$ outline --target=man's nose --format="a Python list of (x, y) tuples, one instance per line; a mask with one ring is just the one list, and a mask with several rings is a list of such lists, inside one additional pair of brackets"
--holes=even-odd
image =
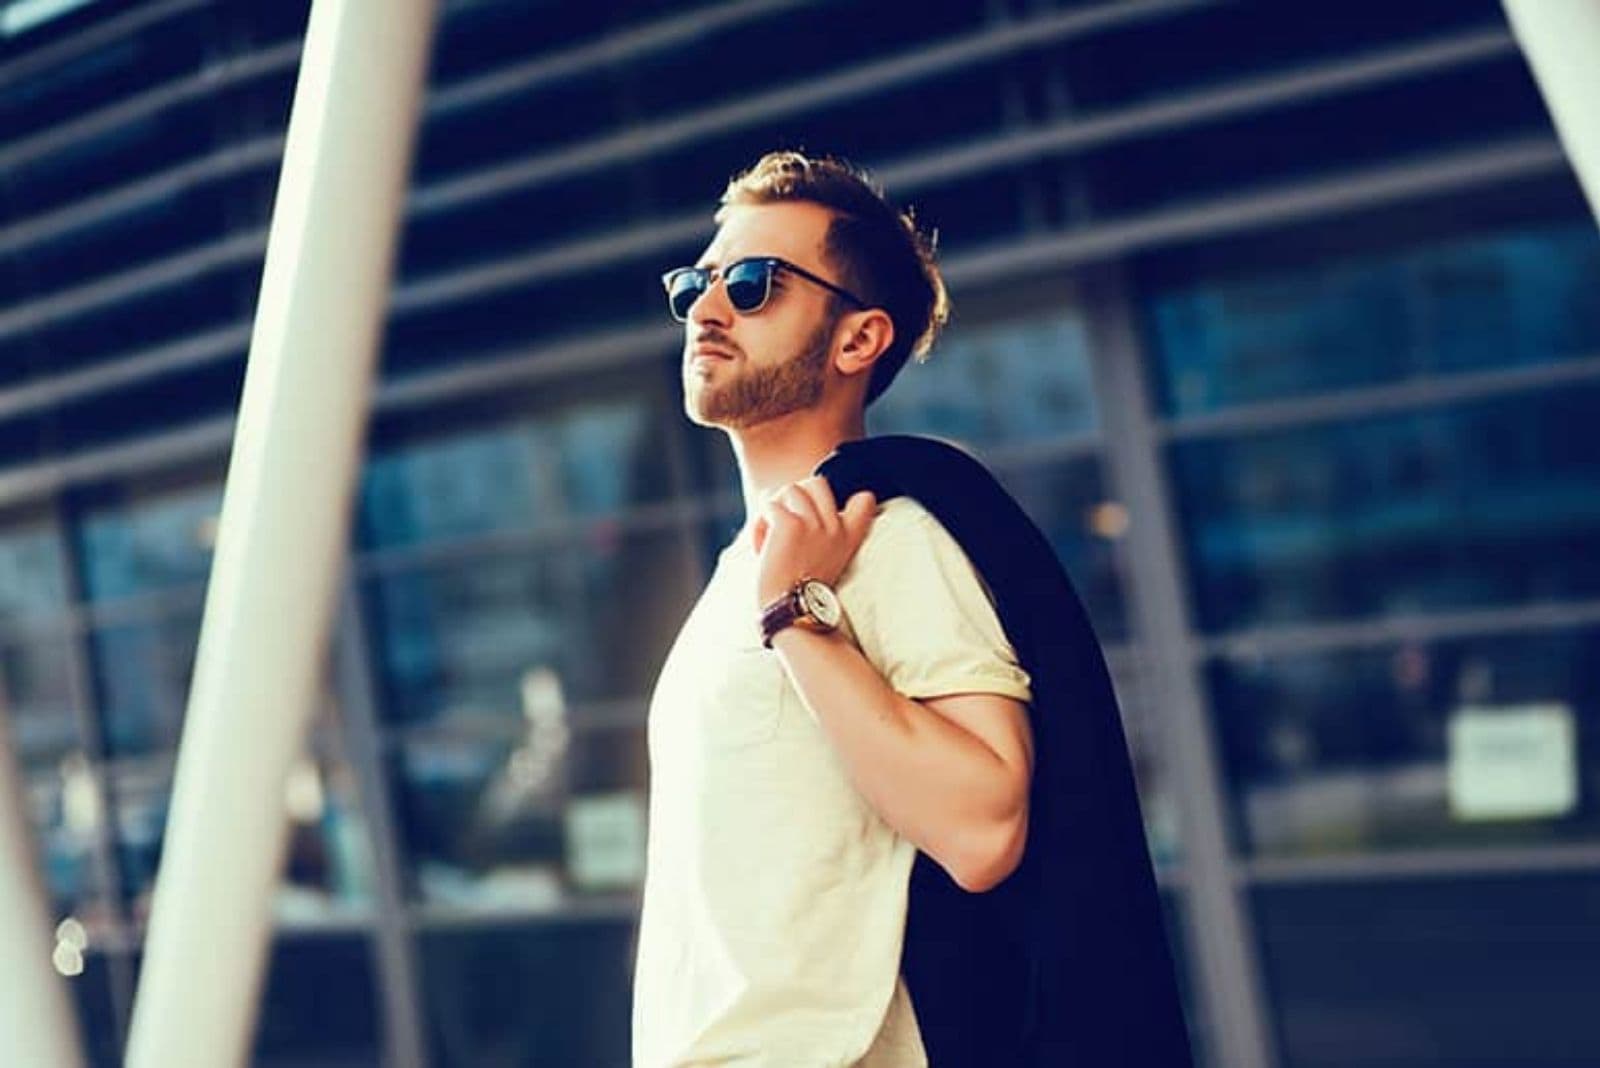
[(689, 321), (693, 324), (710, 323), (724, 325), (731, 323), (733, 310), (728, 298), (725, 283), (718, 276), (696, 299), (691, 305), (688, 314)]

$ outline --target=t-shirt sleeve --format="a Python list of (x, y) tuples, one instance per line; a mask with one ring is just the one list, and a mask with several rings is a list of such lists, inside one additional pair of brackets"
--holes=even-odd
[(860, 649), (896, 691), (915, 699), (958, 693), (995, 693), (1027, 702), (1031, 699), (1030, 678), (1019, 664), (979, 574), (952, 535), (933, 516), (920, 508), (894, 517), (898, 521), (876, 538), (869, 536), (838, 587), (840, 599)]

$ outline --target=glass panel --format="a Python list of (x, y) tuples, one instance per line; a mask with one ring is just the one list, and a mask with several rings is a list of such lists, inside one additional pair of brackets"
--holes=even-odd
[(81, 923), (90, 943), (96, 943), (117, 922), (106, 906), (104, 877), (95, 857), (95, 841), (102, 831), (105, 809), (103, 786), (98, 772), (78, 753), (63, 759), (55, 772), (30, 774), (26, 782), (26, 804), (36, 838), (40, 871), (50, 897), (55, 920), (72, 918)]
[(116, 756), (146, 753), (173, 748), (177, 744), (186, 708), (200, 628), (200, 605), (196, 605), (137, 622), (99, 627), (91, 632), (90, 639), (108, 751)]
[(531, 706), (526, 729), (519, 738), (446, 738), (409, 741), (401, 746), (393, 777), (407, 850), (412, 894), (422, 902), (484, 910), (553, 911), (578, 898), (635, 892), (643, 877), (646, 759), (644, 727), (573, 730), (558, 705)]
[(430, 932), (421, 937), (421, 977), (434, 1061), (441, 1065), (624, 1065), (629, 1063), (633, 926), (631, 920)]
[[(271, 946), (265, 986), (259, 1004), (259, 1014), (250, 1064), (255, 1068), (364, 1068), (389, 1062), (382, 1056), (377, 992), (373, 968), (373, 950), (367, 936), (326, 933), (286, 935), (280, 932)], [(132, 957), (136, 968), (143, 966), (141, 951)]]
[(1107, 660), (1122, 715), (1122, 723), (1134, 769), (1148, 844), (1157, 872), (1176, 871), (1182, 858), (1182, 850), (1178, 787), (1172, 777), (1166, 751), (1166, 724), (1150, 696), (1151, 689), (1146, 680), (1150, 669), (1147, 658), (1136, 649), (1122, 647), (1110, 651)]
[(104, 952), (92, 949), (88, 953), (75, 954), (63, 952), (58, 960), (58, 970), (66, 976), (67, 989), (75, 1005), (80, 1035), (88, 1063), (95, 1068), (123, 1068), (122, 1037), (112, 996), (112, 969), (123, 965), (108, 958)]
[(671, 487), (665, 458), (642, 395), (592, 403), (562, 411), (538, 421), (495, 427), (383, 452), (367, 461), (362, 491), (365, 544), (380, 549), (493, 532), (536, 528), (571, 519), (612, 514), (631, 505), (663, 500)]
[(1260, 277), (1211, 281), (1156, 297), (1148, 307), (1154, 350), (1162, 376), (1160, 403), (1167, 413), (1181, 415), (1335, 388), (1373, 385), (1442, 372), (1541, 363), (1600, 354), (1600, 299), (1595, 298), (1594, 279), (1600, 275), (1600, 244), (1590, 224), (1571, 224), (1502, 235), (1472, 237), (1436, 246), (1359, 259), (1333, 259)]
[(132, 490), (118, 503), (95, 508), (83, 517), (77, 531), (83, 557), (85, 593), (90, 600), (106, 600), (159, 589), (203, 584), (208, 576), (223, 492), (216, 483), (201, 486), (151, 493)]
[(381, 1062), (378, 1000), (373, 973), (373, 951), (367, 936), (337, 937), (321, 935), (314, 937), (279, 937), (274, 945), (255, 1040), (253, 1063), (258, 1068), (367, 1068)]
[(54, 526), (46, 521), (8, 527), (0, 536), (0, 628), (15, 621), (60, 613), (67, 599), (64, 547)]
[[(373, 880), (369, 841), (352, 769), (338, 756), (304, 757), (292, 770), (285, 791), (285, 810), (291, 825), (283, 880), (274, 906), (280, 923), (314, 926), (323, 921), (339, 921), (369, 915)], [(160, 856), (172, 786), (170, 762), (164, 761), (116, 764), (112, 777), (113, 817), (123, 880), (122, 895), (134, 920), (141, 923), (147, 918)]]
[(1120, 542), (1129, 520), (1124, 506), (1106, 494), (1098, 455), (1052, 462), (1009, 465), (995, 469), (995, 474), (1047, 537), (1068, 574), (1102, 641), (1124, 641), (1130, 629), (1122, 591), (1123, 567)]
[(1600, 594), (1600, 555), (1590, 549), (1600, 537), (1600, 436), (1592, 431), (1600, 409), (1600, 385), (1581, 385), (1542, 395), (1507, 397), (1460, 408), (1263, 433), (1245, 439), (1180, 443), (1172, 453), (1174, 482), (1183, 514), (1200, 621), (1206, 630), (1282, 622), (1543, 601)]
[(604, 526), (591, 529), (583, 546), (552, 550), (485, 555), (469, 561), (381, 575), (368, 583), (386, 688), (385, 713), (393, 721), (442, 719), (516, 719), (527, 672), (542, 667), (555, 671), (565, 698), (578, 702), (635, 697), (646, 692), (694, 596), (677, 532), (625, 534)]
[(29, 641), (16, 640), (0, 645), (0, 703), (9, 726), (10, 742), (19, 761), (27, 767), (49, 767), (68, 753), (82, 749), (84, 742), (81, 734), (79, 701), (73, 690), (71, 652), (68, 639), (41, 639)]
[(1513, 876), (1422, 880), (1392, 884), (1258, 887), (1251, 893), (1284, 1068), (1459, 1068), (1466, 1065), (1515, 1065), (1519, 1068), (1563, 1068), (1600, 1063), (1600, 1029), (1593, 1027), (1593, 1008), (1600, 996), (1600, 896), (1592, 873), (1542, 877), (1520, 872)]
[(1208, 1047), (1209, 1042), (1201, 1006), (1196, 997), (1195, 976), (1188, 951), (1185, 919), (1189, 906), (1187, 896), (1179, 891), (1164, 888), (1160, 894), (1164, 920), (1173, 957), (1180, 995), (1188, 1026), (1194, 1063), (1192, 1068), (1208, 1068), (1211, 1063)]
[(1075, 314), (964, 327), (957, 325), (936, 345), (926, 364), (908, 362), (889, 389), (867, 411), (872, 434), (907, 433), (947, 437), (968, 446), (997, 445), (1095, 432), (1098, 428), (1085, 326)]
[(1241, 847), (1256, 854), (1320, 854), (1440, 846), (1540, 845), (1600, 839), (1600, 807), (1594, 802), (1600, 781), (1600, 676), (1593, 651), (1600, 647), (1600, 628), (1561, 633), (1496, 635), (1213, 664), (1209, 678)]

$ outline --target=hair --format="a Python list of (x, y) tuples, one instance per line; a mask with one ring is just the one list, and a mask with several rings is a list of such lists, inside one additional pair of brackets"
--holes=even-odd
[[(720, 224), (731, 207), (801, 201), (819, 204), (834, 213), (824, 244), (828, 260), (841, 275), (840, 283), (870, 306), (884, 309), (894, 325), (894, 337), (888, 349), (873, 365), (863, 406), (869, 405), (889, 387), (910, 356), (923, 363), (949, 315), (949, 297), (935, 259), (937, 232), (922, 230), (909, 209), (903, 211), (888, 200), (881, 187), (864, 169), (837, 157), (811, 158), (798, 151), (768, 152), (749, 169), (729, 180), (714, 219)], [(844, 303), (840, 297), (832, 297), (836, 308)]]

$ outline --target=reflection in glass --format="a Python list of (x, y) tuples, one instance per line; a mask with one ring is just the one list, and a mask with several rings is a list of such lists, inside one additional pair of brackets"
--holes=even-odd
[(44, 639), (28, 641), (18, 640), (0, 643), (0, 713), (8, 720), (10, 743), (18, 761), (27, 767), (48, 767), (71, 752), (81, 749), (84, 743), (79, 726), (78, 701), (73, 691), (71, 652), (65, 639)]
[(8, 527), (0, 536), (0, 626), (11, 622), (60, 612), (66, 605), (65, 560), (62, 542), (52, 524), (38, 522)]
[[(337, 755), (304, 756), (292, 769), (285, 788), (285, 811), (291, 827), (283, 878), (274, 908), (280, 922), (306, 925), (366, 914), (370, 907), (373, 879), (369, 840), (360, 806), (354, 771)], [(111, 784), (114, 830), (123, 879), (122, 896), (134, 921), (147, 919), (159, 863), (171, 792), (171, 768), (164, 760), (139, 763), (127, 762), (114, 766)]]
[(1210, 684), (1241, 847), (1256, 854), (1315, 854), (1426, 847), (1553, 844), (1600, 839), (1600, 689), (1600, 629), (1497, 636), (1219, 662), (1210, 669)]
[(91, 632), (90, 641), (108, 750), (115, 756), (140, 754), (173, 748), (177, 744), (186, 707), (200, 627), (200, 606), (194, 606), (133, 623), (102, 626)]
[(1600, 899), (1592, 872), (1556, 875), (1519, 872), (1509, 875), (1476, 874), (1457, 878), (1256, 887), (1251, 896), (1263, 970), (1284, 1068), (1454, 1068), (1495, 1065), (1542, 1068), (1600, 1064), (1600, 1030), (1593, 1026), (1593, 1007), (1600, 998)]
[(633, 891), (643, 875), (645, 751), (642, 727), (570, 731), (559, 705), (531, 706), (521, 737), (485, 738), (446, 737), (409, 740), (401, 746), (394, 775), (414, 894), (421, 902), (492, 910), (543, 911), (558, 909), (569, 897)]
[[(376, 980), (373, 974), (373, 952), (368, 936), (328, 932), (279, 932), (271, 946), (250, 1060), (251, 1068), (366, 1068), (388, 1062), (382, 1057)], [(141, 951), (132, 956), (136, 968), (143, 966)]]
[(1106, 494), (1098, 455), (1065, 460), (995, 468), (995, 474), (1049, 540), (1089, 614), (1095, 630), (1102, 641), (1121, 641), (1128, 636), (1128, 623), (1122, 588), (1122, 567), (1119, 543), (1130, 522), (1123, 505)]
[(1166, 726), (1158, 708), (1150, 696), (1151, 689), (1146, 680), (1149, 668), (1147, 659), (1135, 649), (1124, 647), (1110, 651), (1107, 660), (1122, 717), (1123, 728), (1134, 770), (1148, 846), (1157, 871), (1176, 870), (1182, 858), (1181, 830), (1178, 789), (1172, 777), (1166, 750)]
[(1171, 950), (1180, 996), (1189, 1030), (1194, 1063), (1193, 1068), (1206, 1068), (1210, 1064), (1209, 1039), (1205, 1030), (1205, 1018), (1197, 996), (1197, 978), (1194, 973), (1188, 941), (1188, 931), (1185, 920), (1189, 909), (1188, 896), (1177, 890), (1163, 889), (1160, 894), (1163, 918)]
[(949, 336), (937, 344), (925, 365), (909, 361), (889, 388), (867, 411), (871, 434), (910, 433), (950, 438), (968, 446), (997, 445), (1094, 432), (1098, 425), (1091, 379), (1087, 331), (1076, 315), (1012, 321), (951, 329)]
[(1209, 282), (1156, 297), (1149, 310), (1155, 351), (1163, 375), (1160, 402), (1167, 413), (1181, 415), (1331, 389), (1373, 385), (1442, 372), (1543, 363), (1600, 353), (1600, 299), (1595, 298), (1595, 279), (1600, 276), (1600, 245), (1590, 224), (1583, 223), (1471, 238), (1372, 258), (1332, 260), (1247, 278)]
[(83, 557), (85, 593), (90, 600), (106, 600), (160, 589), (203, 584), (209, 573), (222, 497), (221, 485), (210, 483), (151, 494), (130, 491), (129, 499), (95, 508), (83, 517), (76, 531)]
[(636, 697), (646, 692), (693, 597), (677, 532), (626, 534), (611, 526), (590, 527), (582, 544), (551, 550), (485, 553), (466, 562), (383, 572), (368, 582), (385, 685), (385, 715), (392, 721), (517, 719), (523, 673), (541, 667), (554, 670), (568, 699), (578, 702)]
[(495, 532), (533, 529), (572, 519), (612, 514), (631, 505), (661, 500), (670, 487), (663, 450), (654, 447), (646, 396), (638, 395), (575, 406), (523, 422), (501, 425), (381, 452), (367, 460), (362, 483), (362, 515), (365, 543), (374, 548), (402, 546)]
[(1533, 396), (1512, 396), (1462, 407), (1266, 433), (1236, 440), (1180, 442), (1172, 453), (1174, 483), (1184, 518), (1199, 616), (1204, 629), (1554, 600), (1600, 595), (1600, 493), (1596, 492), (1600, 437), (1594, 430), (1600, 387), (1585, 385)]
[(89, 948), (115, 921), (106, 908), (104, 878), (95, 856), (95, 845), (106, 817), (101, 779), (80, 752), (66, 755), (52, 772), (35, 772), (26, 778), (26, 806), (35, 834), (40, 871), (49, 894), (55, 919), (74, 918), (82, 924), (89, 937)]
[(380, 1062), (378, 999), (373, 972), (373, 952), (367, 936), (319, 936), (280, 936), (273, 945), (255, 1038), (251, 1063), (262, 1068), (316, 1065), (320, 1068), (367, 1068)]
[(69, 994), (73, 1000), (86, 1059), (93, 1068), (122, 1068), (124, 1062), (119, 1044), (120, 1030), (117, 1011), (112, 1000), (111, 962), (103, 951), (92, 944), (82, 958), (82, 970), (64, 979)]
[(429, 1038), (435, 1063), (442, 1065), (511, 1065), (608, 1066), (629, 1064), (629, 1027), (633, 954), (633, 921), (591, 918), (579, 923), (431, 931), (422, 935), (420, 972)]

